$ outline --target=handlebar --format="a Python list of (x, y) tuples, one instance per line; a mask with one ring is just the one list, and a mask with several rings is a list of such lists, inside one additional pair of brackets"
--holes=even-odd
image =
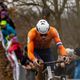
[(50, 62), (45, 62), (42, 64), (51, 64), (62, 63), (66, 61), (52, 61)]
[(41, 64), (51, 64), (62, 63), (66, 61), (51, 61), (49, 62), (38, 62)]

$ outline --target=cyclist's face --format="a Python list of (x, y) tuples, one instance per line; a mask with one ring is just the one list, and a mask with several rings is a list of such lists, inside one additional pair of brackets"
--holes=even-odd
[(40, 35), (44, 40), (46, 38), (47, 34), (40, 34)]

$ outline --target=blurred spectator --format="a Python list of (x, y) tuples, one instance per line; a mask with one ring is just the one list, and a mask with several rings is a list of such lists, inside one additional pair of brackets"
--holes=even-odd
[(14, 23), (13, 22), (9, 15), (7, 7), (3, 2), (0, 2), (0, 22), (2, 20), (6, 20), (10, 25), (11, 26), (12, 26), (14, 30), (15, 28)]
[(72, 57), (72, 59), (74, 62), (75, 69), (74, 70), (73, 79), (80, 79), (80, 48), (73, 49), (67, 48), (66, 50), (68, 54)]

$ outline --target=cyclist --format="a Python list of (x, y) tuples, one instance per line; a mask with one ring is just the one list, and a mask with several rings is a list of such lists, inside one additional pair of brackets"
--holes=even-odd
[[(28, 39), (27, 44), (28, 56), (31, 61), (33, 61), (33, 63), (40, 67), (42, 66), (38, 63), (39, 58), (41, 62), (52, 61), (54, 60), (54, 58), (51, 54), (50, 47), (50, 45), (53, 39), (55, 43), (56, 43), (57, 47), (59, 50), (60, 54), (62, 57), (63, 59), (64, 56), (68, 56), (67, 55), (66, 51), (60, 39), (59, 35), (57, 31), (54, 27), (50, 26), (48, 22), (46, 20), (43, 19), (39, 20), (35, 28), (32, 28), (28, 33)], [(37, 76), (37, 78), (38, 80), (42, 77), (40, 76), (41, 74), (40, 75), (41, 72), (40, 72)], [(39, 70), (41, 71), (41, 69)]]
[(2, 20), (0, 24), (3, 36), (5, 45), (7, 42), (6, 37), (10, 35), (16, 36), (16, 31), (8, 24), (6, 20)]
[(3, 20), (7, 20), (7, 21), (10, 25), (12, 27), (15, 29), (15, 26), (12, 20), (9, 15), (7, 6), (2, 2), (0, 2), (0, 21)]
[[(7, 55), (8, 60), (10, 61), (13, 68), (13, 76), (14, 80), (19, 80), (19, 70), (18, 59), (19, 57), (20, 59), (22, 54), (20, 52), (20, 46), (17, 39), (16, 35), (16, 31), (9, 25), (8, 24), (6, 20), (2, 20), (0, 23), (1, 31), (3, 36), (3, 40), (2, 40), (4, 44), (3, 46), (4, 46), (5, 50), (7, 50), (6, 57)], [(7, 49), (6, 49), (4, 45), (6, 45), (7, 46), (8, 45), (8, 41), (12, 40), (10, 41), (12, 41), (11, 46)], [(12, 51), (15, 50), (15, 53)], [(18, 54), (18, 52), (19, 52), (19, 53)], [(16, 55), (17, 55), (17, 56), (16, 57)], [(17, 57), (18, 57), (18, 58), (17, 58)]]
[(6, 20), (13, 29), (15, 29), (15, 25), (14, 24), (7, 11), (3, 10), (2, 12), (1, 10), (0, 17), (0, 22), (2, 20)]

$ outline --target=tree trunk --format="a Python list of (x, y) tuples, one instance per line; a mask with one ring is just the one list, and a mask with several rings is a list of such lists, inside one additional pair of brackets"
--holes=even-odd
[(61, 38), (62, 38), (62, 34), (63, 36), (62, 32), (62, 28), (61, 25), (62, 27), (61, 23), (61, 19), (60, 15), (56, 16), (55, 15), (56, 26), (55, 26), (58, 31)]
[[(80, 0), (75, 0), (76, 4), (77, 12), (77, 18), (78, 24), (77, 22), (78, 26), (80, 25), (80, 3), (79, 5), (80, 1)], [(77, 40), (79, 40), (78, 43), (80, 47), (80, 38), (78, 37), (77, 36)], [(78, 27), (75, 29), (79, 29), (80, 28)], [(78, 32), (78, 34), (79, 34), (79, 33)]]

